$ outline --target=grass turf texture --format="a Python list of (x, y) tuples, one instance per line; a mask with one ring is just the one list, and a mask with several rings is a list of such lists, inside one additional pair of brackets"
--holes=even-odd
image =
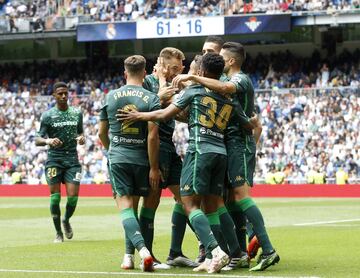
[[(121, 274), (115, 274), (110, 277), (134, 277), (119, 269), (124, 250), (124, 234), (114, 201), (110, 198), (80, 198), (76, 212), (71, 221), (74, 231), (74, 238), (61, 244), (52, 244), (55, 234), (49, 212), (49, 200), (45, 198), (0, 198), (0, 277), (105, 277), (110, 275), (92, 273), (88, 274), (72, 273), (40, 273), (4, 272), (5, 269), (18, 270), (41, 270), (103, 272), (121, 272)], [(250, 273), (244, 269), (231, 272), (222, 272), (221, 275), (239, 276), (288, 277), (312, 276), (325, 277), (359, 277), (358, 265), (360, 254), (360, 199), (284, 199), (257, 199), (256, 201), (263, 213), (270, 237), (281, 258), (280, 263), (260, 273)], [(164, 198), (161, 202), (155, 221), (155, 231), (154, 252), (159, 259), (165, 262), (170, 244), (171, 216), (173, 202), (172, 198)], [(195, 258), (197, 254), (197, 241), (188, 227), (183, 247), (185, 254), (191, 258)], [(174, 277), (178, 274), (188, 275), (195, 274), (191, 269), (174, 268), (170, 270), (155, 272), (153, 278), (157, 274), (174, 274), (165, 277)], [(303, 226), (295, 226), (295, 224), (321, 222), (332, 222), (328, 224), (311, 224)], [(130, 272), (139, 272), (139, 257), (136, 256), (136, 269)], [(65, 198), (62, 198), (62, 212), (64, 212)], [(347, 222), (335, 222), (333, 221), (351, 220)]]

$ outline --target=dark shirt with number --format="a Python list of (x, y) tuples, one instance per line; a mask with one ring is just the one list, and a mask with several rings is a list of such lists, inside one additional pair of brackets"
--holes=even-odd
[[(160, 147), (167, 150), (171, 151), (176, 152), (176, 151), (172, 138), (175, 127), (175, 119), (171, 119), (163, 123), (162, 121), (159, 126)], [(144, 80), (143, 87), (148, 90), (157, 95), (159, 91), (159, 80), (152, 74), (146, 76)]]
[(62, 145), (58, 147), (50, 147), (48, 151), (48, 160), (65, 160), (69, 159), (78, 161), (77, 150), (77, 143), (76, 139), (79, 135), (83, 133), (83, 117), (80, 109), (69, 106), (66, 111), (62, 111), (55, 107), (54, 107), (42, 114), (41, 119), (40, 128), (37, 134), (39, 137), (48, 138), (56, 138), (61, 139)]
[(213, 153), (226, 154), (226, 150), (224, 142), (224, 132), (228, 124), (233, 108), (230, 100), (208, 89), (201, 85), (192, 85), (182, 91), (180, 96), (173, 104), (179, 108), (184, 109), (188, 106), (190, 107), (189, 112), (189, 145), (188, 152), (209, 153)]
[(143, 121), (136, 122), (128, 121), (118, 121), (116, 117), (117, 111), (119, 108), (127, 111), (134, 110), (145, 112), (153, 111), (160, 109), (160, 102), (158, 96), (146, 90), (140, 86), (126, 85), (116, 90), (110, 91), (107, 96), (105, 104), (102, 108), (100, 114), (100, 120), (104, 120), (109, 122), (110, 136), (110, 144), (108, 156), (110, 164), (119, 163), (124, 163), (149, 166), (147, 150), (147, 143), (148, 123)]

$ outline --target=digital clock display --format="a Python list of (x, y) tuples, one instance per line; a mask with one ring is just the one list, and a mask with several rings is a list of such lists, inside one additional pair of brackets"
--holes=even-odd
[(151, 21), (153, 20), (139, 21), (137, 23), (137, 39), (154, 38), (179, 37), (201, 36), (216, 35), (224, 35), (224, 17), (203, 17), (201, 18), (187, 18), (179, 19), (161, 20)]

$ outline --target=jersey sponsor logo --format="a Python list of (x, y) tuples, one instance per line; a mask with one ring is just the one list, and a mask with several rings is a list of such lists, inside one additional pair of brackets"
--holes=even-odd
[(52, 115), (51, 117), (52, 119), (57, 118), (60, 116), (58, 115)]
[(53, 127), (57, 127), (72, 126), (77, 126), (78, 122), (77, 124), (77, 121), (64, 121), (66, 122), (62, 122), (54, 123), (52, 125)]
[(204, 128), (206, 127), (201, 127), (199, 131), (201, 134), (206, 135), (204, 134), (216, 137), (222, 139), (224, 139), (224, 134), (217, 132), (213, 131), (210, 129)]
[(146, 139), (141, 139), (127, 138), (119, 136), (114, 136), (112, 139), (113, 142), (116, 143), (120, 143), (137, 144), (144, 144), (146, 141)]
[(262, 22), (261, 21), (257, 21), (257, 18), (255, 17), (250, 17), (248, 22), (245, 22), (246, 26), (253, 32), (255, 32), (256, 29), (260, 26)]

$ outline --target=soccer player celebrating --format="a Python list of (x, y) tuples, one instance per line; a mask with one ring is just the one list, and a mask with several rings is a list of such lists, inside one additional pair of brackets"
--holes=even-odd
[[(158, 127), (155, 123), (149, 122), (150, 123), (140, 122), (136, 123), (126, 120), (119, 122), (116, 118), (117, 109), (145, 111), (152, 111), (160, 108), (160, 104), (158, 96), (146, 90), (142, 86), (142, 82), (145, 75), (145, 58), (139, 55), (135, 55), (127, 58), (124, 63), (125, 67), (125, 76), (127, 84), (119, 89), (111, 91), (107, 96), (105, 104), (101, 110), (99, 128), (99, 137), (104, 147), (108, 150), (108, 154), (111, 182), (113, 190), (116, 194), (116, 202), (119, 209), (126, 237), (139, 252), (142, 261), (141, 266), (144, 271), (153, 271), (153, 259), (149, 251), (146, 247), (142, 232), (134, 211), (135, 201), (138, 196), (148, 196), (151, 187), (155, 191), (158, 187), (161, 176), (159, 168), (159, 142)], [(107, 132), (110, 130), (110, 138)], [(128, 268), (134, 268), (133, 265)]]
[[(216, 216), (208, 219), (200, 208), (201, 201), (205, 210), (211, 213), (216, 214), (217, 205), (213, 203), (218, 196), (222, 196), (223, 184), (225, 176), (227, 159), (224, 141), (224, 132), (233, 109), (231, 102), (224, 97), (197, 84), (194, 84), (183, 90), (181, 96), (172, 104), (165, 109), (149, 113), (141, 113), (134, 111), (123, 111), (122, 118), (128, 120), (165, 120), (174, 116), (189, 106), (189, 126), (190, 132), (189, 147), (183, 163), (183, 167), (181, 175), (180, 191), (185, 210), (193, 226), (201, 241), (205, 246), (206, 250), (212, 254), (212, 258), (208, 268), (208, 273), (213, 273), (219, 271), (229, 260), (228, 255), (220, 248), (216, 239), (211, 231), (210, 225), (216, 225)], [(224, 65), (224, 60), (219, 54), (209, 53), (203, 57), (201, 64), (201, 75), (206, 76), (211, 79), (218, 79), (222, 73)]]
[[(144, 198), (143, 206), (140, 211), (140, 223), (143, 233), (146, 245), (153, 255), (152, 249), (154, 234), (154, 221), (155, 213), (160, 201), (161, 190), (168, 187), (174, 195), (176, 203), (175, 203), (172, 215), (172, 222), (171, 245), (169, 255), (167, 260), (167, 264), (162, 264), (159, 260), (155, 259), (154, 266), (155, 269), (169, 269), (168, 265), (177, 266), (185, 266), (194, 267), (198, 265), (183, 255), (181, 248), (185, 232), (187, 219), (181, 203), (179, 186), (182, 163), (180, 158), (177, 153), (172, 139), (175, 123), (173, 118), (159, 125), (160, 147), (160, 153), (159, 162), (164, 181), (160, 184), (160, 188), (155, 190), (151, 190), (149, 196)], [(185, 58), (183, 52), (178, 49), (170, 47), (163, 48), (159, 55), (157, 64), (153, 73), (145, 77), (143, 87), (148, 90), (159, 96), (162, 107), (167, 107), (171, 102), (177, 88), (170, 86), (172, 79), (184, 70), (183, 61)], [(127, 246), (128, 251), (132, 249)]]
[[(258, 261), (258, 265), (249, 270), (254, 271), (261, 271), (279, 262), (280, 258), (273, 248), (266, 231), (262, 214), (250, 196), (250, 189), (253, 184), (253, 175), (255, 168), (256, 140), (251, 131), (244, 130), (237, 120), (235, 120), (230, 123), (226, 133), (226, 145), (228, 154), (228, 171), (229, 181), (232, 188), (230, 196), (231, 206), (244, 213), (249, 222), (251, 223), (262, 248), (263, 252)], [(173, 79), (173, 84), (176, 88), (180, 83), (190, 81), (197, 82), (214, 91), (224, 95), (232, 95), (232, 101), (235, 106), (241, 106), (249, 118), (254, 113), (254, 90), (250, 78), (241, 71), (241, 67), (245, 59), (245, 51), (243, 47), (240, 43), (232, 42), (227, 42), (223, 46), (220, 52), (225, 61), (224, 71), (228, 77), (228, 81), (224, 82), (209, 78), (193, 75), (180, 75)], [(244, 226), (246, 220), (244, 216), (242, 221)], [(245, 229), (243, 236), (245, 239)]]
[(49, 146), (48, 152), (48, 156), (45, 167), (45, 174), (47, 182), (50, 188), (51, 197), (50, 198), (50, 209), (56, 233), (55, 243), (63, 242), (64, 238), (61, 226), (61, 213), (60, 209), (61, 191), (61, 183), (64, 183), (66, 187), (67, 197), (66, 211), (62, 222), (66, 238), (70, 240), (73, 236), (73, 231), (69, 221), (75, 210), (78, 201), (79, 187), (81, 176), (81, 168), (77, 154), (77, 144), (81, 145), (85, 144), (85, 138), (83, 135), (83, 117), (81, 111), (74, 107), (68, 106), (68, 86), (63, 82), (56, 82), (53, 88), (53, 96), (56, 101), (56, 106), (42, 114), (41, 119), (40, 129), (37, 134), (35, 141), (36, 146)]

